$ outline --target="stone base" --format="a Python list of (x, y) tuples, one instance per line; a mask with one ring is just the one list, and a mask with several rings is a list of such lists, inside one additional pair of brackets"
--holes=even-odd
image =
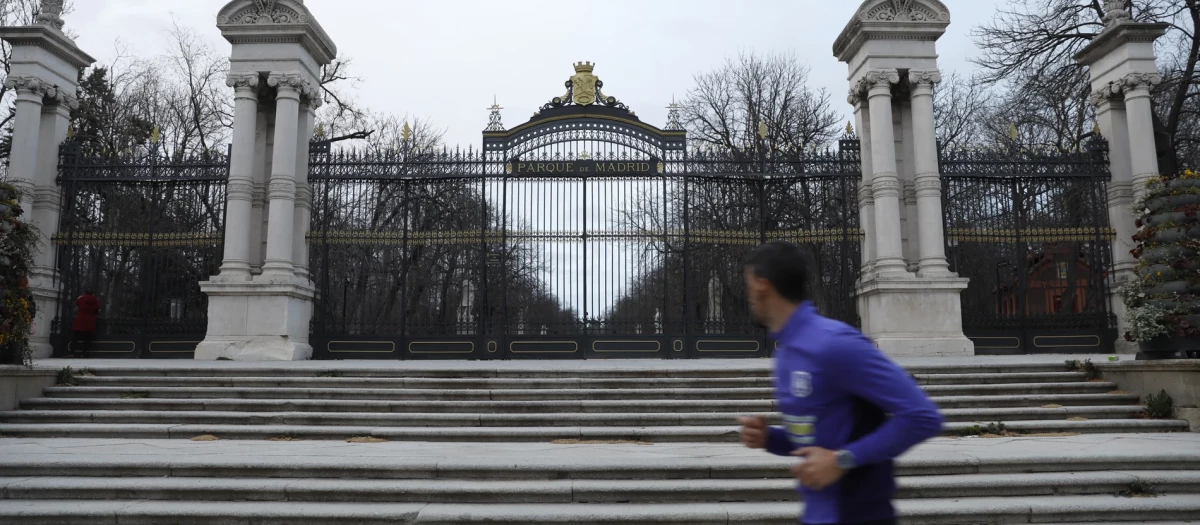
[[(44, 359), (52, 356), (53, 350), (50, 342), (53, 320), (59, 314), (58, 310), (59, 288), (52, 276), (46, 276), (36, 272), (30, 282), (30, 289), (35, 301), (37, 310), (33, 323), (30, 344), (33, 359)], [(69, 329), (73, 319), (63, 321), (67, 324), (64, 329)]]
[(859, 309), (863, 322), (863, 330), (887, 355), (895, 357), (942, 356), (974, 356), (974, 344), (963, 334), (960, 293), (967, 288), (969, 280), (952, 275), (933, 277), (919, 277), (908, 274), (881, 276), (872, 274), (859, 283), (857, 289)]
[(311, 359), (312, 349), (308, 341), (315, 289), (308, 280), (261, 276), (251, 278), (218, 276), (209, 281), (201, 283), (201, 288), (209, 297), (209, 323), (206, 338), (196, 349), (195, 360), (215, 360), (223, 358), (238, 361), (290, 361)]

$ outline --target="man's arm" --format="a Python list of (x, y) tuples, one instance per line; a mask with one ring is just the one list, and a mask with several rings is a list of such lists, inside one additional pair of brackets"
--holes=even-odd
[(937, 407), (909, 375), (862, 336), (857, 336), (858, 342), (850, 348), (829, 353), (829, 368), (844, 379), (843, 386), (848, 392), (877, 406), (893, 416), (874, 432), (843, 448), (853, 454), (858, 465), (870, 465), (894, 459), (912, 447), (941, 433), (944, 420)]
[(771, 453), (780, 456), (789, 456), (797, 449), (788, 437), (786, 431), (779, 427), (770, 427), (769, 429), (766, 450)]

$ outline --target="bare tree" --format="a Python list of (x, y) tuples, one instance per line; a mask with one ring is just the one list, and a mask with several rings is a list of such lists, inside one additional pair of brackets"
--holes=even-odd
[(759, 129), (765, 124), (767, 137), (761, 141), (764, 147), (781, 150), (804, 149), (828, 145), (839, 132), (839, 114), (833, 110), (829, 93), (825, 89), (813, 90), (808, 84), (810, 69), (791, 54), (763, 56), (747, 53), (728, 61), (715, 71), (695, 75), (695, 84), (682, 104), (684, 121), (693, 144), (737, 151), (751, 150), (760, 144)]
[(989, 104), (989, 90), (976, 78), (967, 78), (955, 72), (947, 75), (938, 88), (935, 104), (935, 127), (941, 147), (955, 149), (978, 141), (983, 133), (983, 117)]
[[(1031, 82), (1046, 85), (1052, 80), (1062, 82), (1078, 78), (1064, 69), (1074, 68), (1073, 56), (1099, 34), (1103, 27), (1104, 7), (1099, 0), (1009, 0), (1009, 7), (1002, 9), (994, 21), (975, 30), (975, 40), (985, 53), (975, 61), (984, 69), (982, 79), (991, 84), (1009, 83), (1017, 91), (1025, 90)], [(1163, 22), (1169, 25), (1168, 34), (1158, 43), (1164, 58), (1160, 65), (1167, 80), (1156, 89), (1156, 131), (1160, 145), (1160, 169), (1168, 174), (1177, 170), (1182, 156), (1195, 154), (1195, 146), (1200, 137), (1194, 135), (1196, 128), (1188, 117), (1195, 115), (1200, 95), (1200, 75), (1197, 71), (1197, 63), (1200, 59), (1200, 40), (1195, 33), (1200, 24), (1200, 0), (1127, 0), (1126, 7), (1136, 21)], [(1060, 84), (1052, 87), (1085, 99), (1087, 93), (1073, 84)]]

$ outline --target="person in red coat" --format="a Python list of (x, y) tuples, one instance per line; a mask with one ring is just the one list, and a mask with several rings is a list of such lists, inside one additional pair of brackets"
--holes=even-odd
[(97, 320), (100, 309), (100, 302), (92, 291), (88, 290), (76, 300), (77, 312), (73, 324), (74, 340), (79, 346), (73, 349), (74, 356), (88, 358), (97, 326)]

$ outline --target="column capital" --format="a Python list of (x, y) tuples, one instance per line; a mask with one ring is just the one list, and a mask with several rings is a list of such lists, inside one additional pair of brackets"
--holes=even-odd
[(272, 72), (268, 77), (267, 83), (271, 87), (277, 88), (280, 98), (289, 96), (293, 94), (298, 97), (310, 97), (315, 91), (309, 82), (305, 80), (301, 74), (296, 72)]
[(1157, 85), (1161, 83), (1163, 79), (1161, 75), (1157, 73), (1132, 73), (1120, 79), (1119, 84), (1124, 91), (1127, 97), (1132, 93), (1129, 92), (1143, 90), (1148, 91)]
[(46, 95), (54, 104), (69, 110), (73, 110), (78, 108), (80, 103), (78, 98), (65, 92), (60, 89), (55, 89), (53, 93), (49, 93)]
[(861, 90), (855, 88), (851, 88), (848, 93), (847, 100), (848, 104), (853, 106), (858, 107), (862, 100)]
[(934, 90), (943, 80), (941, 72), (936, 70), (909, 70), (909, 82), (912, 88)]
[(1094, 106), (1098, 108), (1103, 106), (1106, 104), (1110, 104), (1115, 95), (1113, 85), (1109, 84), (1095, 91), (1089, 95), (1089, 102)]
[(260, 82), (260, 77), (258, 73), (234, 73), (228, 75), (226, 81), (226, 85), (239, 91), (246, 90), (256, 90)]
[(319, 88), (316, 88), (313, 93), (310, 93), (303, 98), (302, 102), (306, 105), (309, 110), (314, 112), (320, 109), (325, 104)]
[(869, 91), (879, 89), (887, 89), (889, 94), (892, 86), (899, 83), (900, 79), (899, 73), (897, 69), (872, 69), (864, 75), (857, 85), (859, 91)]
[(49, 96), (55, 98), (58, 94), (58, 90), (56, 86), (47, 82), (36, 76), (28, 75), (16, 76), (18, 75), (10, 75), (5, 81), (4, 85), (8, 89), (14, 90), (19, 95), (30, 95), (42, 98)]

